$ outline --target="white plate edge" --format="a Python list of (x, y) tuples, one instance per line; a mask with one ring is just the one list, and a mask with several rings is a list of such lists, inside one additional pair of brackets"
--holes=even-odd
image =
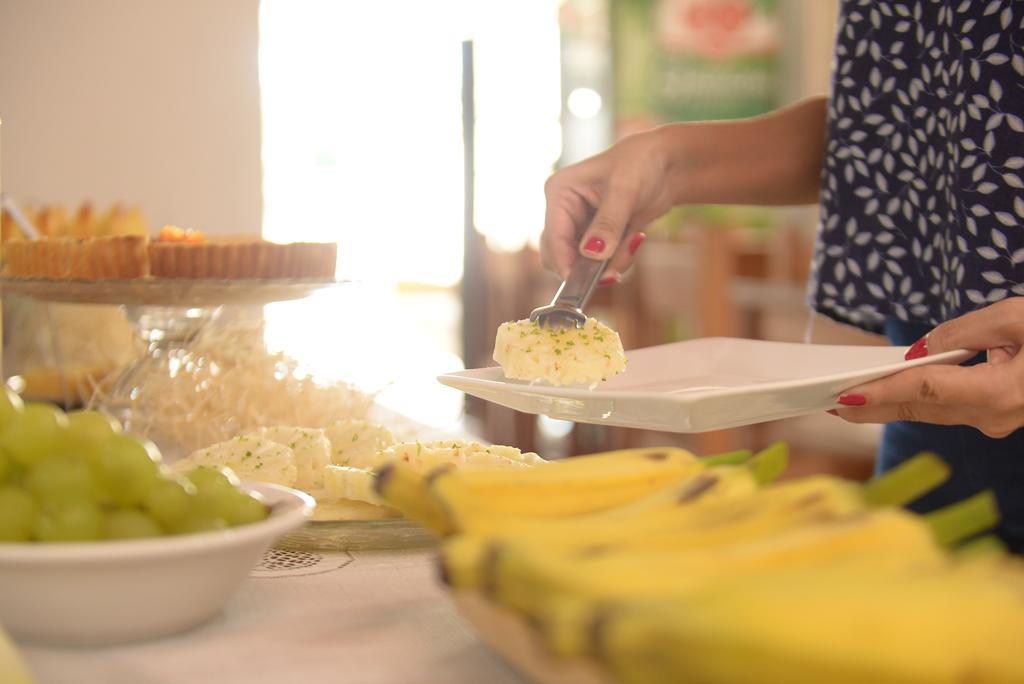
[(506, 393), (516, 393), (570, 399), (605, 399), (609, 400), (651, 397), (678, 403), (690, 403), (695, 400), (711, 397), (722, 397), (749, 393), (754, 386), (760, 391), (784, 390), (793, 387), (842, 382), (868, 376), (878, 379), (912, 368), (939, 363), (964, 361), (979, 352), (959, 349), (907, 361), (797, 380), (785, 380), (734, 387), (694, 391), (686, 394), (672, 394), (665, 392), (649, 392), (633, 390), (610, 391), (592, 394), (584, 394), (585, 390), (539, 385), (515, 384), (460, 375), (463, 371), (438, 375), (437, 380), (444, 385), (465, 391), (462, 385)]

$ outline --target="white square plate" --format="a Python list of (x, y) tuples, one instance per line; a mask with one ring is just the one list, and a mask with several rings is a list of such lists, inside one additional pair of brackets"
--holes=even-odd
[(820, 345), (723, 338), (704, 338), (629, 351), (627, 371), (592, 389), (531, 384), (505, 378), (499, 366), (469, 370), (438, 376), (442, 383), (478, 397), (524, 412), (572, 421), (682, 433), (701, 432), (804, 415), (833, 408), (840, 393), (862, 383), (920, 365), (939, 363), (956, 364), (975, 354), (963, 349), (904, 362), (905, 347)]

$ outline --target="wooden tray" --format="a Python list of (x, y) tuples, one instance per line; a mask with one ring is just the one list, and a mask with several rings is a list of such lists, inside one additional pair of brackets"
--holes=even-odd
[(561, 659), (551, 656), (546, 650), (540, 638), (522, 617), (507, 609), (495, 605), (478, 593), (469, 591), (455, 591), (452, 595), (458, 610), (473, 626), (485, 644), (525, 677), (539, 684), (617, 684), (617, 680), (598, 664), (584, 659)]

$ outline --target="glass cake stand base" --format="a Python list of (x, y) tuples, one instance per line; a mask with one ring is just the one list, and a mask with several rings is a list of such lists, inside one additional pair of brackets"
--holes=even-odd
[(108, 392), (94, 395), (91, 406), (109, 413), (120, 421), (126, 430), (143, 435), (160, 445), (166, 456), (175, 457), (188, 454), (174, 453), (176, 440), (172, 435), (154, 434), (146, 427), (147, 422), (138, 413), (140, 406), (148, 406), (153, 398), (144, 396), (148, 392), (159, 392), (160, 388), (151, 382), (157, 377), (172, 378), (182, 372), (191, 372), (195, 366), (210, 363), (207, 359), (190, 351), (190, 344), (206, 325), (217, 319), (223, 310), (223, 306), (192, 307), (127, 305), (120, 307), (147, 345), (145, 354), (118, 374)]
[[(142, 278), (134, 280), (86, 281), (82, 280), (1, 277), (0, 287), (4, 292), (28, 297), (43, 302), (118, 305), (146, 344), (146, 353), (121, 371), (106, 390), (96, 390), (88, 405), (108, 412), (121, 421), (125, 429), (153, 440), (170, 460), (185, 455), (176, 435), (156, 433), (145, 416), (155, 410), (168, 410), (182, 419), (160, 421), (181, 430), (188, 430), (188, 416), (202, 409), (199, 396), (205, 387), (197, 386), (195, 396), (186, 392), (167, 399), (159, 396), (166, 384), (158, 381), (198, 370), (209, 370), (202, 383), (216, 382), (216, 364), (189, 348), (198, 334), (230, 305), (251, 306), (301, 299), (317, 291), (344, 284), (344, 281), (308, 279), (239, 280)], [(54, 339), (60, 339), (59, 330), (50, 329)], [(60, 344), (74, 344), (76, 340), (60, 340)]]

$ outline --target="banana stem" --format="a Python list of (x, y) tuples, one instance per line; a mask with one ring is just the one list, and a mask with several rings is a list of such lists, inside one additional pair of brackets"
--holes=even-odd
[(950, 471), (948, 465), (934, 453), (922, 452), (904, 462), (864, 485), (863, 494), (865, 501), (872, 506), (904, 506), (937, 487), (949, 478)]
[(779, 478), (785, 471), (788, 465), (788, 445), (784, 442), (776, 442), (754, 455), (746, 464), (750, 469), (756, 481), (761, 485), (769, 484)]
[(964, 543), (956, 548), (956, 556), (963, 558), (971, 558), (1005, 554), (1008, 550), (1006, 544), (994, 534), (987, 534)]
[(745, 463), (752, 457), (752, 451), (747, 449), (743, 449), (700, 458), (700, 462), (707, 467), (721, 466), (726, 465), (740, 465)]
[(992, 528), (999, 522), (999, 512), (994, 494), (987, 490), (980, 493), (922, 516), (925, 522), (930, 528), (937, 542), (944, 546), (951, 546)]

